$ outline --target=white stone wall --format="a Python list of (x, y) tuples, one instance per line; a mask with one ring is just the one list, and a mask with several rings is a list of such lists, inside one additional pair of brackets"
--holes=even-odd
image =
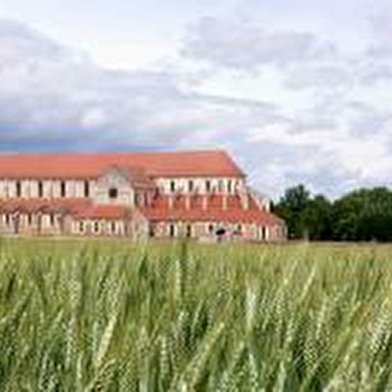
[(15, 187), (16, 182), (13, 180), (3, 179), (1, 180), (0, 181), (0, 197), (5, 198), (11, 197), (15, 197), (16, 195), (16, 185)]
[[(108, 173), (99, 179), (92, 187), (90, 194), (91, 197), (96, 204), (107, 204), (124, 205), (134, 207), (135, 196), (134, 195), (134, 190), (131, 186), (128, 180), (120, 175), (113, 171)], [(109, 197), (109, 192), (110, 188), (117, 189), (118, 196), (114, 199)]]

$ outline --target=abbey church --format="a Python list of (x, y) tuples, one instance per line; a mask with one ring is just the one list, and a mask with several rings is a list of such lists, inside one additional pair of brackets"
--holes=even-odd
[(185, 237), (215, 240), (220, 239), (268, 242), (285, 240), (286, 236), (286, 227), (284, 222), (270, 211), (270, 201), (248, 186), (245, 175), (225, 151), (190, 151), (184, 152), (144, 153), (120, 153), (28, 154), (0, 154), (0, 235), (41, 236), (93, 236), (143, 238)]

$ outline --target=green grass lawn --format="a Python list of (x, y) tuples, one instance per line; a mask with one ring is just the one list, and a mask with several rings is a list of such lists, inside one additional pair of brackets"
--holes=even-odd
[(392, 247), (372, 245), (299, 244), (278, 246), (234, 245), (207, 245), (155, 242), (136, 245), (125, 241), (23, 240), (1, 240), (0, 245), (0, 391), (302, 391), (392, 391)]

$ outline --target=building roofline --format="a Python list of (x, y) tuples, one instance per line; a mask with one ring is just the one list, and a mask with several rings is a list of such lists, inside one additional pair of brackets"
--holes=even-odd
[(21, 153), (17, 152), (0, 153), (0, 178), (97, 178), (104, 168), (116, 165), (120, 166), (141, 167), (146, 170), (146, 174), (153, 178), (210, 177), (227, 177), (246, 178), (245, 174), (227, 151), (220, 149), (196, 150), (187, 150), (148, 152), (100, 152), (96, 153), (83, 151), (74, 153), (68, 152)]

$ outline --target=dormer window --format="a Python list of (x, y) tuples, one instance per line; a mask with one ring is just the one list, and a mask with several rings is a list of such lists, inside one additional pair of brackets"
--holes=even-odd
[(118, 196), (118, 189), (116, 188), (110, 188), (108, 192), (109, 199), (113, 199), (112, 200), (117, 198)]

